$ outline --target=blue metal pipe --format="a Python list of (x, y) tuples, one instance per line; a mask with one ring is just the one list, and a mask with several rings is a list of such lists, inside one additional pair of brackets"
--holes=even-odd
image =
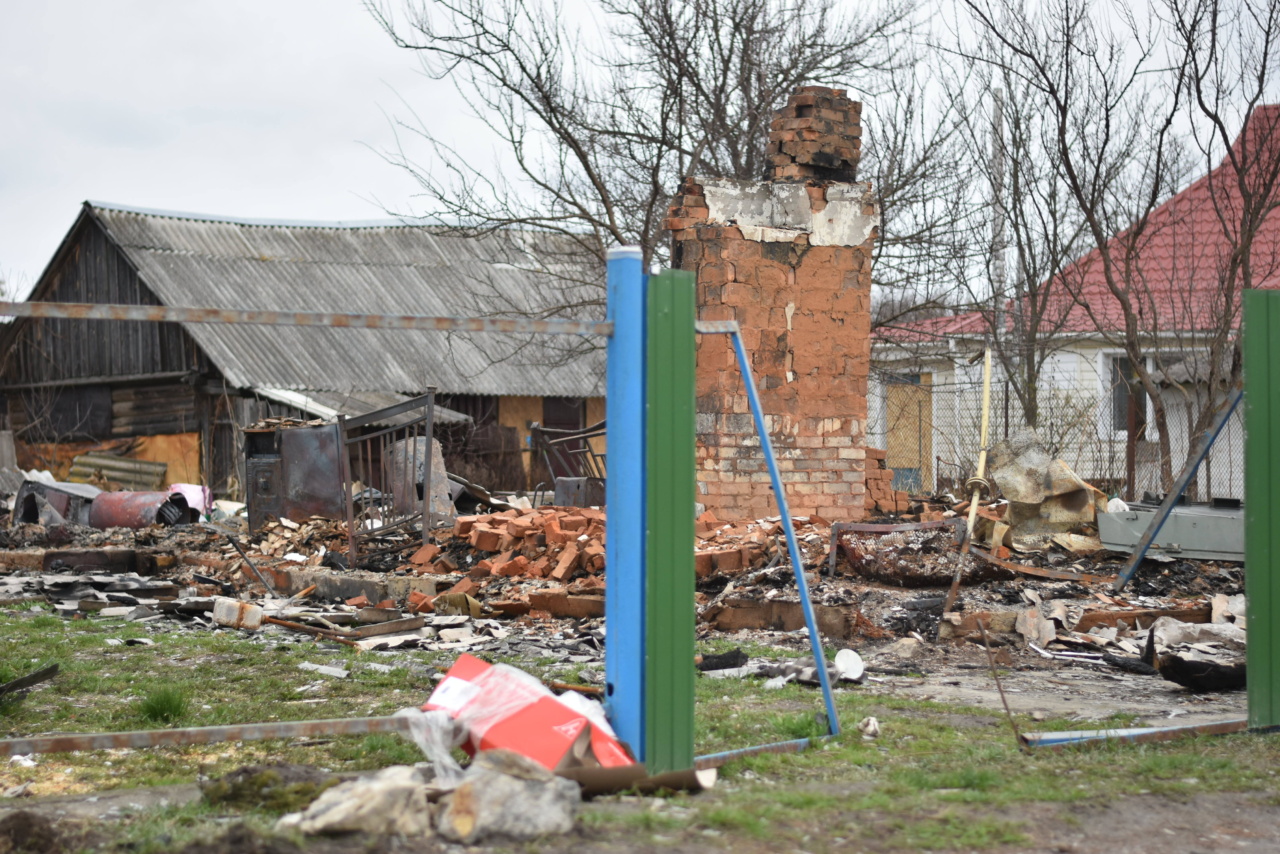
[(788, 549), (799, 591), (812, 651), (827, 713), (829, 731), (832, 736), (838, 735), (840, 730), (824, 654), (804, 572), (804, 564), (801, 558), (785, 493), (764, 419), (753, 376), (740, 332), (734, 329), (731, 335), (756, 427), (764, 454), (785, 531)]
[(749, 756), (767, 753), (797, 753), (817, 744), (828, 740), (834, 736), (824, 736), (811, 739), (807, 738), (743, 748), (695, 757), (695, 770), (701, 770), (711, 768), (717, 768), (732, 761)]
[(1207, 724), (1185, 725), (1167, 727), (1125, 728), (1081, 731), (1065, 731), (1021, 734), (1020, 739), (1028, 747), (1060, 748), (1065, 746), (1112, 741), (1134, 743), (1146, 743), (1172, 740), (1178, 737), (1196, 735), (1221, 735), (1242, 732), (1248, 729), (1247, 719), (1241, 718)]

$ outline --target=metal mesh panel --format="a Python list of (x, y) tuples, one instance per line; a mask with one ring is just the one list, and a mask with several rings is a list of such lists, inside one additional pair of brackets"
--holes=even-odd
[[(886, 466), (895, 470), (895, 488), (932, 492), (957, 491), (974, 471), (978, 454), (982, 398), (981, 378), (941, 381), (928, 374), (913, 375), (873, 370), (872, 399), (869, 404), (868, 444), (886, 449)], [(1111, 380), (1092, 384), (1056, 377), (1039, 389), (1037, 431), (1051, 455), (1063, 459), (1084, 479), (1114, 496), (1126, 493), (1129, 431), (1115, 426), (1127, 423), (1126, 412), (1116, 412), (1118, 396)], [(1243, 424), (1240, 412), (1231, 417), (1187, 493), (1193, 501), (1243, 497)], [(1204, 386), (1172, 386), (1162, 389), (1169, 435), (1173, 477), (1182, 469), (1193, 442), (1191, 433), (1197, 414), (1226, 395), (1224, 390), (1208, 401), (1208, 388)], [(1135, 473), (1133, 494), (1140, 499), (1144, 492), (1162, 494), (1158, 436), (1150, 404), (1134, 439)], [(994, 378), (991, 393), (991, 440), (994, 445), (1023, 427), (1023, 405), (1007, 380)], [(899, 467), (907, 472), (900, 480)]]

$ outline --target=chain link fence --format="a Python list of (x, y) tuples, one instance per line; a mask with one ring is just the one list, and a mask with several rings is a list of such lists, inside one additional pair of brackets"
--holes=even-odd
[[(979, 367), (977, 379), (955, 379), (953, 374), (915, 374), (900, 374), (877, 369), (871, 375), (867, 444), (886, 450), (886, 467), (894, 469), (894, 488), (915, 492), (951, 492), (959, 496), (965, 481), (975, 474), (979, 450), (983, 388)], [(1133, 495), (1140, 500), (1144, 492), (1162, 495), (1158, 438), (1151, 405), (1145, 398), (1136, 398), (1132, 425), (1126, 388), (1118, 388), (1119, 383), (1070, 383), (1057, 378), (1039, 388), (1037, 432), (1051, 455), (1062, 459), (1084, 479), (1113, 496), (1127, 494), (1127, 452), (1132, 430), (1135, 457)], [(1243, 497), (1243, 413), (1237, 408), (1214, 445), (1187, 494), (1193, 501)], [(1175, 385), (1163, 391), (1172, 457), (1172, 473), (1175, 478), (1187, 460), (1195, 418), (1209, 402), (1205, 386), (1189, 391)], [(990, 441), (992, 445), (1023, 429), (1023, 406), (1008, 380), (993, 377), (990, 405)]]

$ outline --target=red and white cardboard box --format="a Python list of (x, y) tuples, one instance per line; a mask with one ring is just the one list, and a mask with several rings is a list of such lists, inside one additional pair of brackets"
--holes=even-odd
[(592, 724), (587, 716), (563, 704), (544, 687), (516, 671), (493, 670), (493, 666), (470, 655), (462, 654), (422, 708), (428, 711), (442, 708), (456, 719), (462, 719), (472, 731), (469, 745), (472, 750), (508, 749), (521, 754), (554, 771), (572, 768), (621, 767), (635, 764), (633, 759), (614, 737)]

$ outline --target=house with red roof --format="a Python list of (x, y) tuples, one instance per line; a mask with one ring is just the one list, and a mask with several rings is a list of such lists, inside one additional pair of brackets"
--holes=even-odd
[[(1241, 289), (1280, 287), (1280, 217), (1270, 215), (1280, 198), (1274, 191), (1280, 171), (1280, 104), (1256, 108), (1221, 163), (1158, 206), (1143, 220), (1106, 242), (1112, 276), (1099, 248), (1089, 251), (1041, 286), (1047, 296), (1043, 329), (1051, 331), (1037, 388), (1040, 412), (1036, 428), (1047, 446), (1088, 480), (1117, 492), (1126, 480), (1126, 450), (1132, 439), (1138, 461), (1135, 494), (1160, 491), (1155, 406), (1134, 378), (1135, 371), (1123, 346), (1127, 336), (1140, 341), (1147, 367), (1162, 393), (1175, 473), (1184, 464), (1197, 414), (1221, 400), (1233, 378), (1233, 343), (1240, 326)], [(981, 354), (994, 328), (1011, 335), (1017, 304), (1006, 301), (994, 324), (988, 310), (927, 319), (879, 330), (873, 345), (867, 443), (887, 450), (886, 465), (897, 472), (898, 488), (934, 489), (962, 481), (974, 467), (979, 448), (982, 384)], [(1243, 428), (1238, 411), (1218, 440), (1199, 477), (1199, 498), (1243, 496)], [(1024, 419), (1017, 397), (997, 366), (993, 373), (991, 432), (993, 442), (1020, 429)]]

